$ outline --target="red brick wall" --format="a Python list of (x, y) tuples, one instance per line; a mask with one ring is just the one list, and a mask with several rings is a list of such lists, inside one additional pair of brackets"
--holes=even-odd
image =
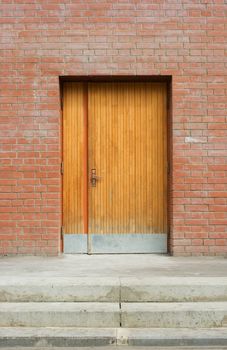
[(0, 221), (0, 254), (56, 254), (59, 250), (61, 207), (61, 188), (60, 161), (61, 157), (59, 95), (59, 75), (172, 75), (172, 95), (173, 171), (171, 249), (174, 254), (227, 254), (227, 122), (226, 118), (227, 92), (227, 5), (224, 0), (124, 0), (120, 1), (104, 0), (77, 1), (70, 0), (1, 0), (1, 20), (0, 123), (1, 160), (0, 179), (1, 204)]

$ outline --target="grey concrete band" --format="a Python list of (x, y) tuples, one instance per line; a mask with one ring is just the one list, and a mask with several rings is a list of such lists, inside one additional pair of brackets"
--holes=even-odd
[[(167, 234), (138, 234), (90, 234), (90, 243), (91, 253), (96, 254), (104, 254), (139, 253), (167, 253)], [(87, 234), (64, 234), (64, 253), (69, 254), (83, 253), (87, 253)]]

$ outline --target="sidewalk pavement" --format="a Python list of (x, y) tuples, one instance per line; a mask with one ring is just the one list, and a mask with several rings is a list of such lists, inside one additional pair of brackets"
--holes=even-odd
[(0, 257), (0, 276), (5, 277), (13, 277), (17, 276), (26, 277), (108, 277), (159, 277), (163, 276), (176, 277), (184, 276), (205, 277), (227, 277), (227, 259), (219, 257), (173, 257), (166, 255), (151, 254), (113, 255), (65, 255), (63, 254), (56, 257), (32, 256)]

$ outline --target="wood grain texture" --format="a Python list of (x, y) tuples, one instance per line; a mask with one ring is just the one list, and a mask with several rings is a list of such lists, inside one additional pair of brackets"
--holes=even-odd
[(82, 83), (64, 83), (63, 92), (63, 159), (64, 163), (63, 184), (63, 221), (64, 233), (83, 233), (83, 185), (84, 187), (83, 178), (83, 151), (84, 119), (83, 96), (84, 88)]
[(89, 233), (167, 233), (167, 130), (166, 87), (165, 83), (89, 83), (88, 89), (89, 161), (89, 171), (94, 168), (101, 178), (97, 183), (96, 187), (89, 186)]

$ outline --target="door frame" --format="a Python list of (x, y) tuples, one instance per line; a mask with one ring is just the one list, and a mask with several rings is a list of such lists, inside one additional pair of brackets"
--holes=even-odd
[[(172, 172), (173, 151), (172, 132), (172, 76), (166, 75), (154, 76), (156, 75), (146, 76), (141, 75), (133, 76), (127, 76), (117, 75), (113, 76), (93, 75), (86, 76), (83, 75), (79, 76), (59, 76), (59, 86), (60, 108), (60, 114), (61, 118), (60, 125), (60, 138), (61, 152), (60, 173), (63, 174), (62, 170), (63, 158), (63, 86), (64, 82), (84, 82), (84, 88), (87, 89), (89, 82), (149, 82), (153, 83), (158, 82), (164, 82), (167, 86), (167, 160), (168, 164), (167, 179), (167, 247), (167, 253), (172, 253), (172, 218), (173, 214), (172, 205), (172, 182), (173, 177)], [(64, 250), (63, 215), (63, 176), (61, 176), (61, 216), (60, 239), (59, 251), (63, 254)], [(88, 152), (87, 148), (88, 143), (86, 141), (86, 146), (84, 143), (84, 154), (83, 169), (86, 170), (86, 177), (88, 181)], [(84, 93), (84, 106), (85, 110), (84, 119), (84, 124), (88, 120), (87, 116), (88, 110), (88, 106), (86, 98), (87, 93)], [(84, 220), (88, 223), (87, 211), (84, 204), (83, 211), (85, 216)], [(88, 193), (85, 188), (83, 195), (84, 197), (84, 203), (88, 202), (88, 198), (86, 198)], [(89, 239), (87, 239), (87, 252), (83, 251), (84, 254), (89, 254)], [(88, 134), (84, 134), (84, 141), (88, 140)], [(88, 128), (84, 128), (87, 132)]]

